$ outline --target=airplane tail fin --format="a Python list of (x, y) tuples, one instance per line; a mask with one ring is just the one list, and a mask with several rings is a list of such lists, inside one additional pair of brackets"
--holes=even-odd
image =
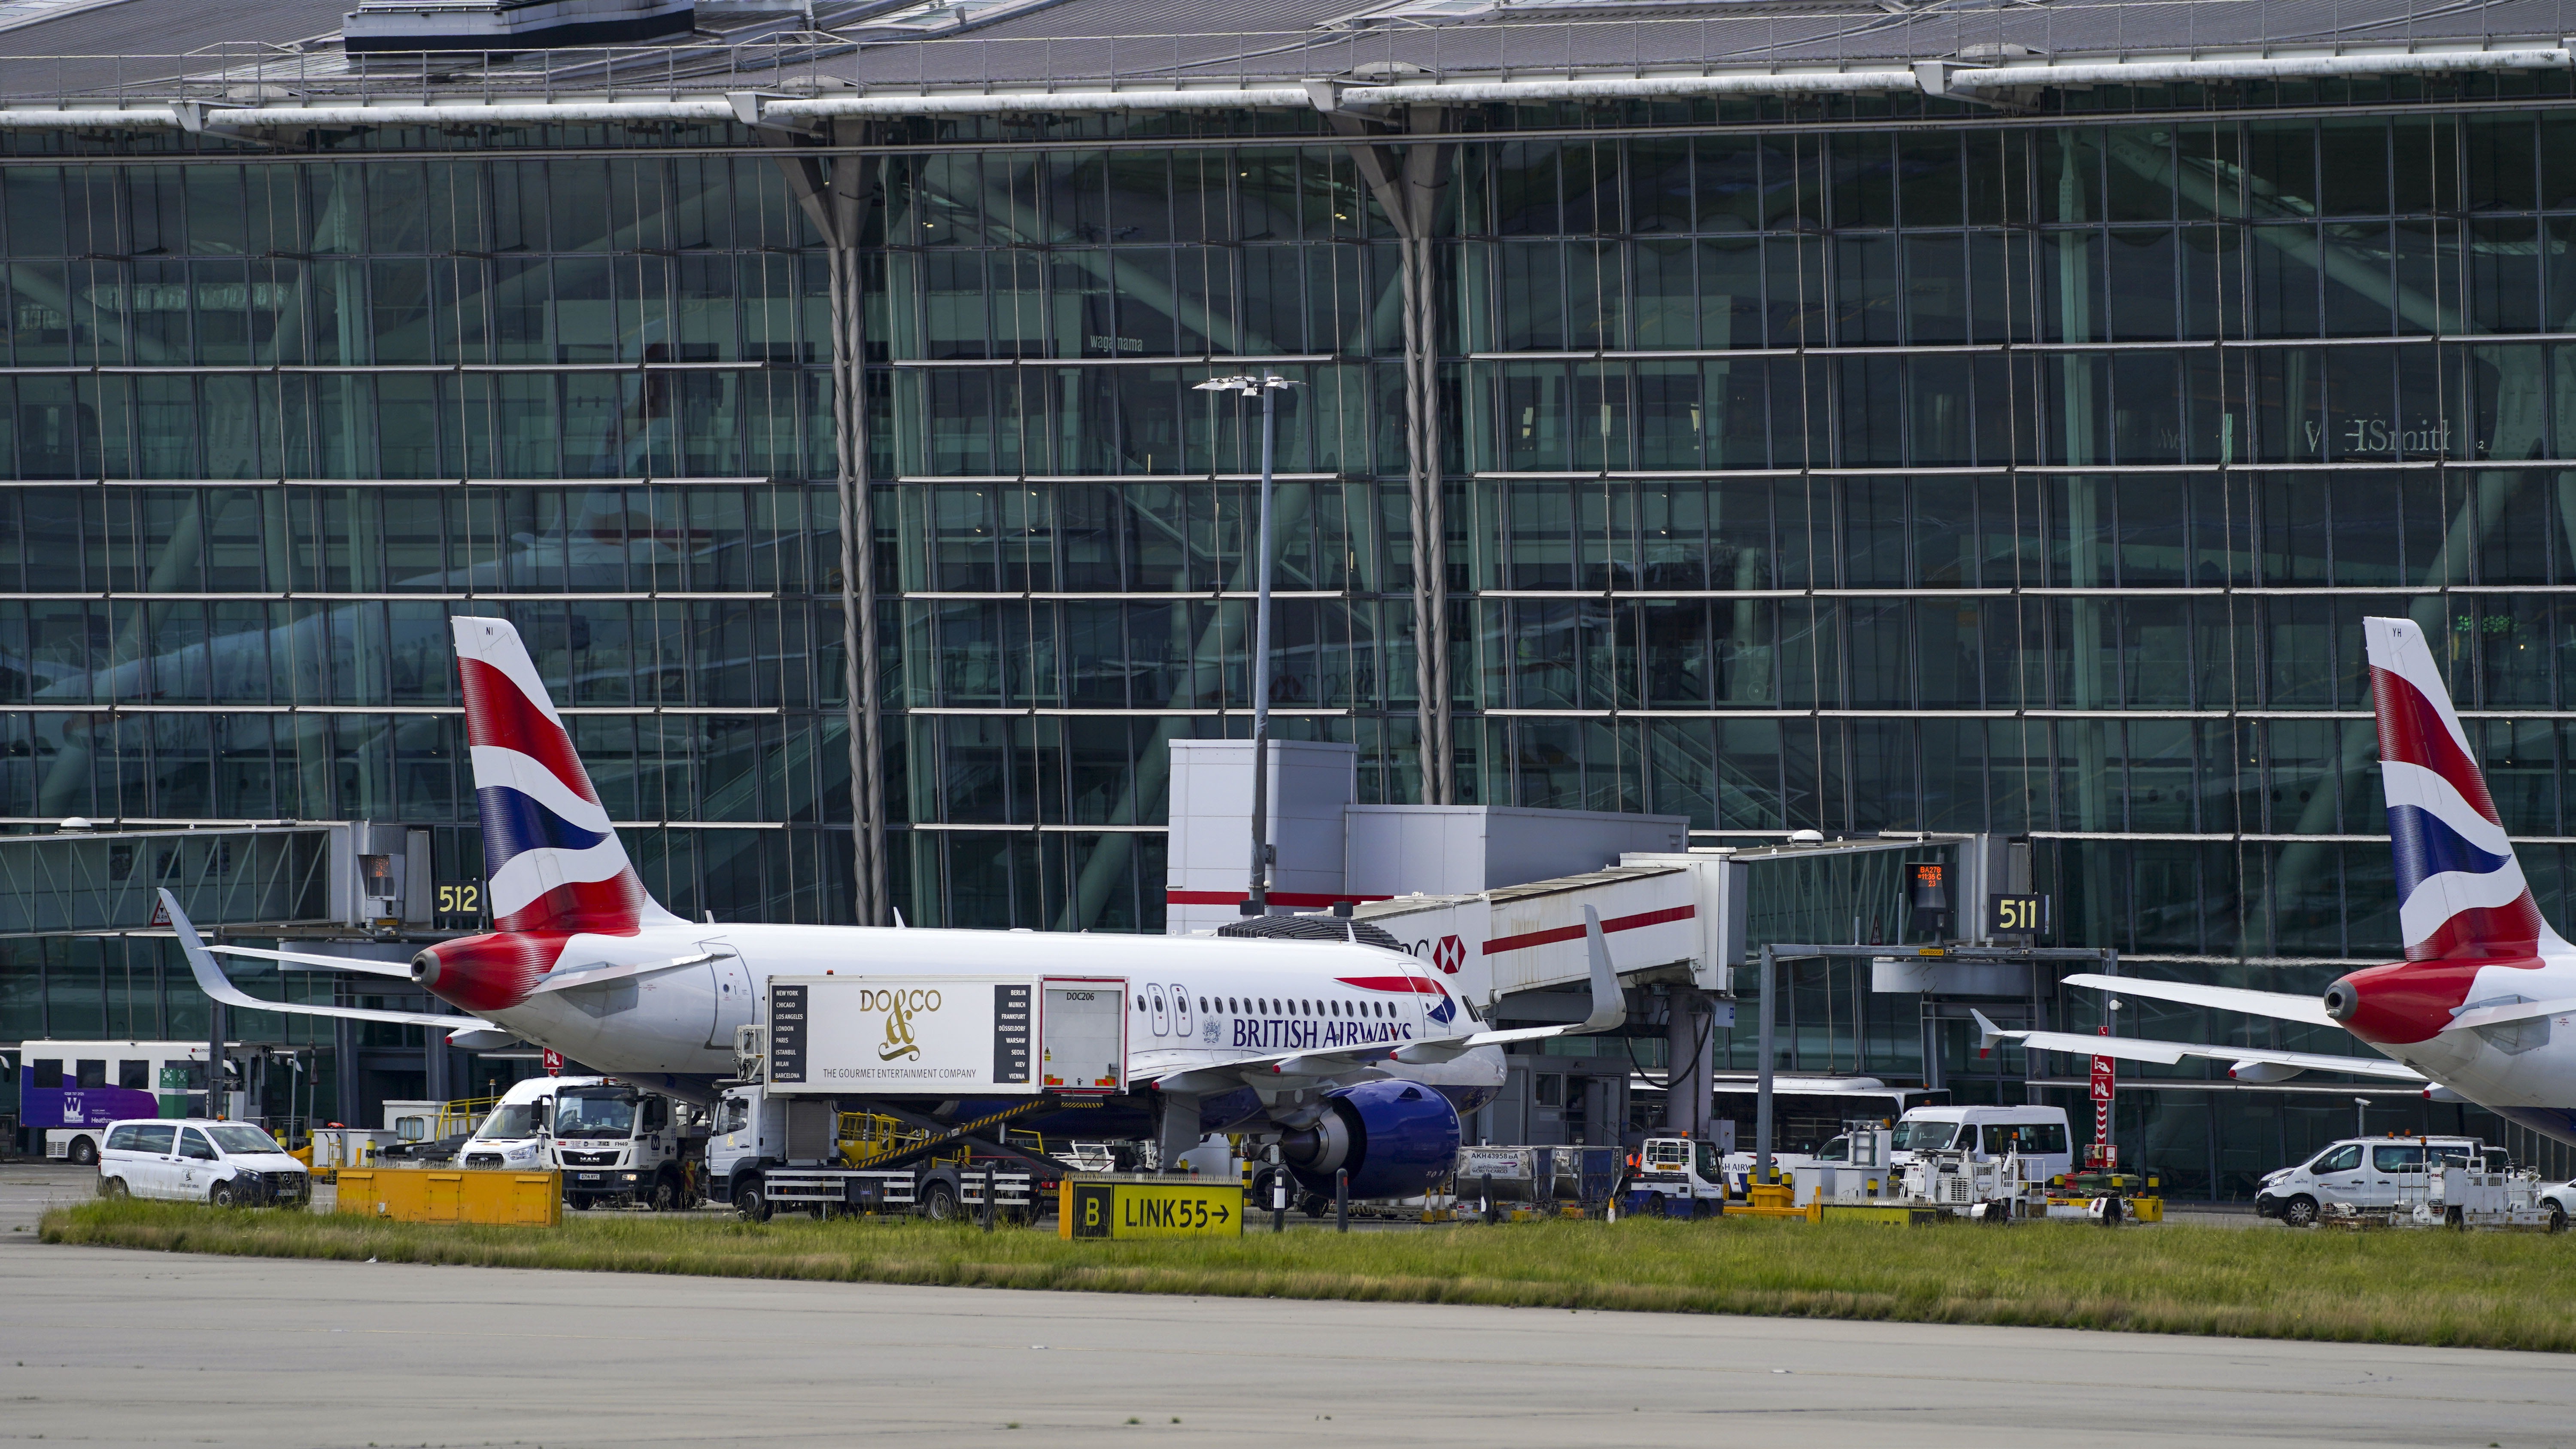
[(486, 887), (495, 924), (500, 931), (633, 934), (647, 921), (675, 920), (651, 898), (634, 870), (522, 641), (512, 624), (499, 619), (459, 616), (451, 619), (461, 676), (476, 797), (484, 838)]
[(2393, 841), (2402, 933), (2409, 961), (2531, 955), (2548, 945), (2564, 945), (2540, 914), (2423, 632), (2410, 619), (2366, 618), (2364, 624), (2377, 719), (2387, 817)]

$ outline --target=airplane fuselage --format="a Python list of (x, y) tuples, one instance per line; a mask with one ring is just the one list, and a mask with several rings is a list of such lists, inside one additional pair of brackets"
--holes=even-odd
[[(1470, 1035), (1480, 1027), (1427, 967), (1404, 953), (1354, 943), (1055, 933), (677, 922), (647, 926), (634, 935), (575, 934), (566, 938), (548, 976), (706, 955), (705, 961), (528, 997), (481, 1013), (495, 1024), (605, 1074), (713, 1080), (733, 1074), (735, 1028), (757, 1021), (770, 977), (832, 974), (902, 976), (1025, 972), (1122, 981), (1130, 994), (1129, 1073), (1138, 1079), (1298, 1050), (1326, 1051), (1382, 1043), (1391, 1048)], [(1488, 1102), (1504, 1077), (1500, 1048), (1480, 1047), (1441, 1064), (1389, 1064), (1384, 1074), (1435, 1086), (1464, 1112)], [(431, 988), (461, 1006), (475, 998)]]

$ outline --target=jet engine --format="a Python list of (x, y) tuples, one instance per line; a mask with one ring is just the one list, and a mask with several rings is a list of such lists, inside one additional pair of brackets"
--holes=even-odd
[(1313, 1124), (1284, 1134), (1281, 1155), (1302, 1188), (1330, 1195), (1338, 1169), (1349, 1171), (1349, 1194), (1355, 1198), (1392, 1198), (1421, 1194), (1455, 1165), (1461, 1134), (1459, 1118), (1451, 1103), (1439, 1091), (1414, 1081), (1368, 1082), (1329, 1094), (1324, 1112)]

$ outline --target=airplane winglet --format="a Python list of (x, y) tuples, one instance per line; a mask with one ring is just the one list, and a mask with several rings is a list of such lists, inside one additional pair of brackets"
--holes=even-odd
[(2006, 1035), (2003, 1029), (1972, 1007), (1971, 1016), (1978, 1031), (1977, 1054), (1981, 1059), (1987, 1056), (1993, 1048), (2004, 1040)]
[(1627, 1014), (1624, 994), (1607, 950), (1606, 941), (1597, 910), (1587, 904), (1584, 909), (1592, 1002), (1591, 1012), (1577, 1029), (1581, 1032), (1592, 1033), (1613, 1029), (1624, 1023)]

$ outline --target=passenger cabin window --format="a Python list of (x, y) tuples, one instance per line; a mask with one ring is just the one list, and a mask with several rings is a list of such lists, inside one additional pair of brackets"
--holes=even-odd
[(149, 1090), (151, 1086), (150, 1077), (150, 1062), (140, 1060), (120, 1060), (118, 1067), (118, 1085), (122, 1088), (134, 1090)]
[(217, 1154), (212, 1144), (200, 1130), (193, 1128), (184, 1129), (180, 1141), (179, 1154), (183, 1159), (209, 1161), (217, 1160)]
[(2309, 1172), (2320, 1175), (2352, 1171), (2360, 1166), (2363, 1150), (2358, 1144), (2349, 1144), (2330, 1150), (2311, 1163)]
[(76, 1063), (77, 1087), (84, 1089), (101, 1088), (106, 1085), (107, 1062), (103, 1059), (78, 1059)]
[(37, 1089), (58, 1089), (62, 1086), (63, 1064), (62, 1059), (37, 1059), (29, 1065), (30, 1078), (29, 1087)]

